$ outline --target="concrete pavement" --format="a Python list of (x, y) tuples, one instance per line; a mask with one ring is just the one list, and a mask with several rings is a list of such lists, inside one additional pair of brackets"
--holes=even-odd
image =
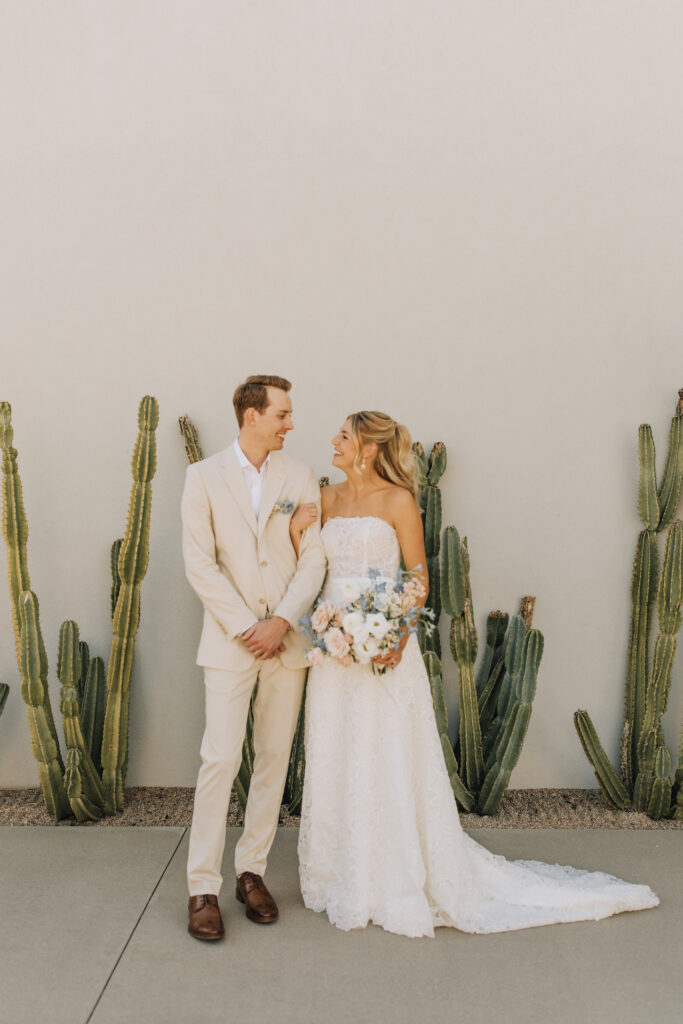
[(73, 1024), (217, 1024), (233, 1020), (243, 1024), (335, 1024), (339, 1022), (407, 1024), (425, 1019), (515, 1024), (597, 1022), (672, 1024), (680, 1020), (683, 1001), (680, 962), (683, 939), (682, 832), (614, 830), (468, 830), (479, 843), (510, 858), (531, 858), (605, 871), (652, 886), (661, 898), (660, 907), (598, 921), (556, 925), (481, 936), (440, 928), (433, 939), (410, 940), (373, 927), (345, 934), (304, 908), (298, 888), (295, 829), (280, 829), (271, 855), (267, 881), (280, 906), (281, 920), (268, 928), (248, 922), (227, 878), (239, 829), (228, 829), (225, 858), (226, 882), (220, 900), (227, 931), (225, 941), (203, 944), (187, 935), (185, 872), (188, 832), (179, 828), (0, 828), (0, 966), (2, 977), (1, 1024), (31, 1024), (40, 1019)]

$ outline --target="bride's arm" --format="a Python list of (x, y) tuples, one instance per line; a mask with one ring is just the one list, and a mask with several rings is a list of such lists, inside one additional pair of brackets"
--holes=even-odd
[(291, 540), (298, 559), (299, 556), (302, 536), (304, 531), (308, 527), (318, 519), (318, 510), (316, 502), (301, 504), (291, 517), (289, 531)]
[[(423, 607), (427, 600), (429, 585), (422, 519), (416, 503), (411, 493), (406, 489), (398, 490), (392, 502), (392, 524), (396, 531), (406, 569), (414, 572), (414, 577), (424, 585), (424, 596), (416, 602), (416, 607)], [(376, 663), (394, 666), (399, 662), (410, 635), (408, 629), (404, 629), (398, 649), (383, 656), (373, 659)]]

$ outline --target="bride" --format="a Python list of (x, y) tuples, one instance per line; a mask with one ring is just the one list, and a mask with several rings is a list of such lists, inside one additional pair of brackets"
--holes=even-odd
[[(625, 911), (655, 907), (660, 900), (648, 886), (628, 883), (608, 874), (530, 860), (509, 861), (475, 842), (461, 827), (436, 728), (429, 681), (415, 634), (405, 633), (397, 650), (373, 660), (387, 667), (385, 674), (375, 674), (370, 664), (353, 663), (346, 669), (327, 659), (309, 669), (305, 732), (306, 767), (298, 851), (301, 888), (306, 908), (327, 912), (330, 921), (344, 931), (373, 923), (405, 936), (434, 936), (434, 927), (449, 926), (472, 933), (497, 932), (562, 922), (596, 920)], [(372, 568), (393, 580), (402, 556), (407, 570), (426, 566), (421, 516), (416, 504), (416, 468), (407, 429), (381, 412), (360, 412), (349, 416), (333, 441), (333, 465), (347, 476), (345, 482), (322, 489), (322, 535), (329, 566), (322, 596), (343, 605), (343, 586), (351, 580), (366, 584)], [(290, 533), (297, 553), (301, 534), (317, 515), (316, 505), (300, 507), (292, 518)]]

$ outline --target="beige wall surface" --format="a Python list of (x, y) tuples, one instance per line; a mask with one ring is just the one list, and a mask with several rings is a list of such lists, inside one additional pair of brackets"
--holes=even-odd
[[(203, 720), (203, 679), (194, 662), (202, 612), (182, 573), (179, 506), (186, 462), (176, 423), (179, 413), (194, 417), (207, 455), (226, 446), (236, 434), (230, 396), (248, 372), (280, 372), (294, 380), (295, 428), (286, 449), (329, 473), (330, 439), (349, 410), (367, 407), (388, 410), (426, 444), (445, 440), (451, 461), (443, 485), (445, 518), (468, 536), (478, 625), (493, 607), (516, 612), (521, 594), (532, 593), (546, 646), (528, 738), (512, 786), (595, 786), (571, 719), (575, 708), (588, 707), (609, 753), (616, 758), (622, 713), (631, 566), (637, 531), (637, 425), (652, 422), (661, 465), (677, 388), (682, 385), (683, 125), (683, 4), (661, 0), (477, 0), (372, 0), (366, 3), (323, 0), (180, 0), (46, 3), (24, 0), (3, 8), (1, 33), (1, 398), (11, 401), (30, 529), (29, 557), (49, 654), (53, 706), (57, 708), (56, 641), (60, 621), (75, 617), (93, 653), (109, 654), (109, 546), (124, 526), (137, 402), (147, 392), (160, 399), (159, 460), (153, 491), (150, 568), (143, 587), (131, 709), (130, 785), (194, 785)], [(38, 783), (17, 679), (7, 589), (0, 588), (0, 678), (13, 686), (0, 726), (0, 787)], [(676, 748), (683, 710), (683, 662), (679, 653), (665, 727)], [(455, 710), (455, 673), (449, 663), (450, 699)]]

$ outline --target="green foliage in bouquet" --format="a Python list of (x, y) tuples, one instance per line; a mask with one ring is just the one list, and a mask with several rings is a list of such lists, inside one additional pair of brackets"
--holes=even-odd
[[(657, 488), (654, 439), (649, 424), (639, 426), (638, 449), (639, 463), (638, 510), (644, 529), (638, 536), (633, 567), (631, 591), (632, 602), (625, 693), (625, 711), (621, 739), (620, 773), (615, 769), (604, 750), (587, 710), (577, 710), (573, 716), (580, 741), (606, 797), (617, 808), (633, 808), (647, 813), (652, 819), (669, 818), (683, 821), (683, 733), (678, 752), (678, 766), (672, 783), (672, 756), (665, 743), (661, 722), (668, 703), (677, 634), (681, 626), (683, 593), (683, 537), (680, 520), (674, 520), (678, 508), (683, 478), (683, 392), (681, 388), (669, 433), (669, 446), (661, 483)], [(663, 531), (667, 532), (663, 561), (660, 572), (657, 538)], [(650, 635), (656, 606), (658, 632), (650, 659)]]
[(446, 466), (446, 447), (438, 441), (428, 459), (419, 443), (413, 445), (420, 473), (420, 506), (423, 518), (430, 590), (428, 601), (438, 620), (442, 608), (450, 617), (449, 635), (451, 652), (457, 666), (458, 696), (460, 715), (459, 733), (454, 747), (450, 744), (437, 630), (430, 638), (421, 633), (419, 638), (431, 685), (436, 719), (447, 769), (455, 796), (463, 809), (489, 815), (498, 811), (512, 771), (518, 761), (528, 727), (543, 648), (543, 635), (531, 626), (535, 598), (523, 597), (521, 614), (509, 621), (509, 614), (494, 610), (488, 615), (486, 645), (476, 672), (478, 645), (470, 580), (470, 562), (466, 537), (461, 540), (455, 527), (449, 526), (442, 532), (441, 496), (438, 485)]
[(122, 809), (127, 752), (129, 696), (135, 635), (139, 621), (140, 584), (147, 568), (152, 479), (156, 466), (155, 431), (159, 420), (157, 399), (147, 395), (139, 404), (138, 433), (132, 460), (133, 481), (125, 536), (112, 546), (112, 611), (114, 634), (107, 673), (102, 657), (90, 657), (88, 645), (80, 640), (77, 624), (70, 620), (61, 624), (57, 674), (62, 685), (60, 702), (66, 745), (66, 762), (62, 758), (48, 691), (48, 662), (41, 630), (38, 599), (30, 586), (27, 557), (28, 529), (11, 423), (10, 403), (0, 403), (0, 442), (3, 470), (3, 533), (7, 547), (10, 594), (22, 696), (26, 703), (32, 749), (38, 765), (40, 783), (48, 812), (58, 821), (72, 814), (84, 822)]
[[(283, 803), (287, 805), (290, 813), (297, 813), (301, 806), (305, 765), (304, 744), (304, 722), (305, 690), (300, 709), (294, 738), (291, 751), (283, 798)], [(254, 756), (253, 731), (253, 708), (257, 690), (255, 686), (250, 703), (242, 752), (242, 759), (238, 773), (233, 783), (233, 787), (242, 808), (245, 809), (253, 770)], [(187, 416), (180, 416), (179, 421), (180, 433), (184, 440), (188, 462), (192, 464), (203, 459), (203, 454), (197, 431), (191, 419)], [(330, 482), (324, 477), (320, 482), (321, 487)]]

